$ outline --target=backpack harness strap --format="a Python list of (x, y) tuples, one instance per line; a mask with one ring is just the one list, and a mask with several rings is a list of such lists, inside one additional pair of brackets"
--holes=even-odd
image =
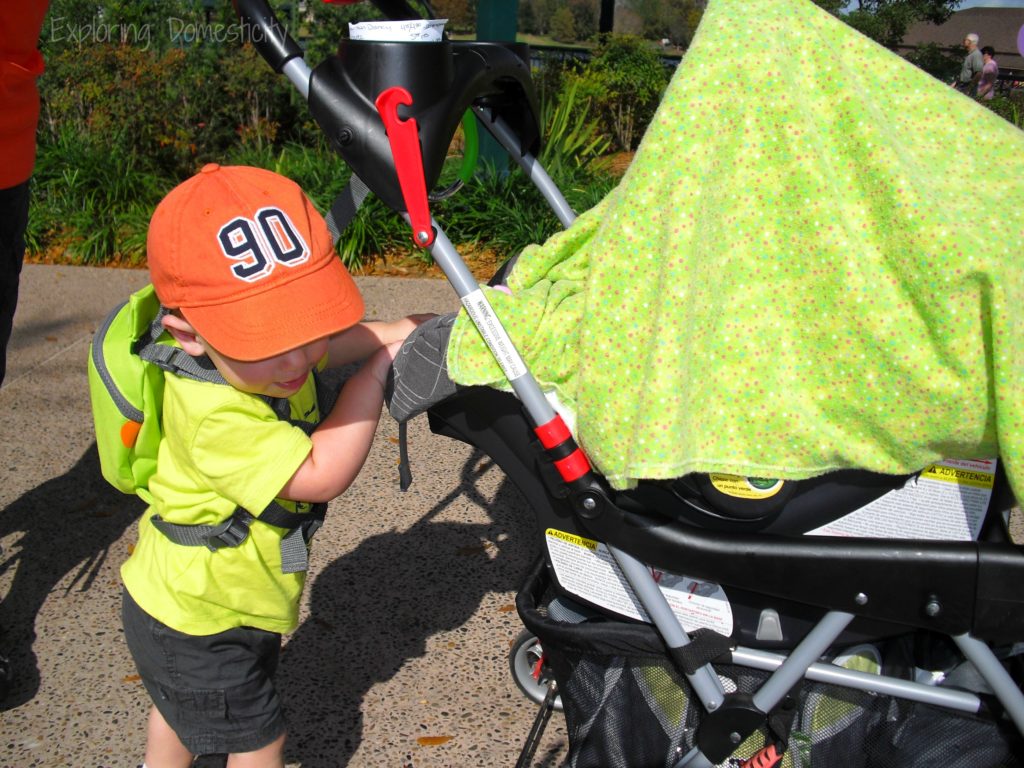
[(308, 570), (308, 544), (323, 522), (327, 507), (325, 503), (314, 504), (310, 512), (293, 514), (274, 500), (256, 517), (240, 506), (224, 521), (215, 525), (169, 523), (155, 514), (151, 519), (152, 524), (172, 542), (186, 546), (204, 546), (213, 551), (225, 547), (237, 547), (248, 538), (250, 525), (255, 521), (288, 530), (281, 540), (281, 569), (283, 573), (294, 573)]
[[(212, 551), (225, 547), (237, 547), (248, 538), (250, 525), (255, 521), (287, 530), (281, 541), (281, 568), (283, 573), (308, 571), (308, 544), (323, 522), (327, 507), (326, 503), (314, 504), (309, 512), (301, 513), (289, 511), (276, 501), (272, 502), (257, 516), (240, 506), (224, 521), (215, 525), (170, 523), (154, 514), (151, 519), (152, 524), (171, 541), (184, 546), (205, 546)], [(175, 375), (195, 380), (227, 385), (227, 382), (207, 357), (196, 358), (177, 348), (156, 341), (164, 331), (161, 320), (168, 311), (162, 307), (148, 331), (137, 340), (134, 352), (141, 358)], [(263, 397), (278, 418), (300, 428), (309, 436), (317, 425), (307, 421), (291, 420), (288, 399)]]
[(342, 233), (352, 221), (368, 195), (370, 190), (362, 180), (353, 173), (347, 184), (334, 200), (328, 213), (325, 218), (333, 242), (336, 244)]

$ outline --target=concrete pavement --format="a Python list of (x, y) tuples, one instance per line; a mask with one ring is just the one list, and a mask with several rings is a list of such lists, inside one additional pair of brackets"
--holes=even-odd
[[(326, 524), (318, 535), (299, 628), (287, 638), (278, 680), (289, 710), (289, 768), (512, 766), (536, 712), (508, 675), (507, 650), (521, 627), (513, 606), (514, 594), (538, 550), (539, 538), (522, 497), (489, 461), (466, 446), (430, 433), (423, 418), (414, 420), (409, 431), (415, 484), (406, 494), (398, 491), (396, 427), (385, 413), (372, 452), (359, 479), (343, 497), (332, 503)], [(108, 487), (98, 472), (86, 383), (86, 353), (92, 333), (109, 309), (148, 279), (144, 271), (29, 265), (25, 269), (0, 406), (0, 651), (13, 657), (16, 679), (10, 697), (0, 704), (0, 765), (12, 768), (134, 768), (141, 762), (148, 701), (125, 647), (119, 621), (119, 568), (133, 543), (141, 503)], [(426, 279), (358, 278), (370, 318), (388, 318), (421, 311), (451, 311), (458, 301), (446, 282)], [(556, 766), (565, 748), (564, 720), (555, 714), (534, 765)]]

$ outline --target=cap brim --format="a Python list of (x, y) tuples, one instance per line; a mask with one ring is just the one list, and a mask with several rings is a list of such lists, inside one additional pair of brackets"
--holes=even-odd
[(198, 333), (220, 354), (242, 361), (264, 360), (344, 330), (361, 321), (365, 310), (363, 300), (352, 278), (337, 257), (325, 261), (323, 267), (265, 291), (234, 302), (208, 306), (182, 307), (181, 312)]

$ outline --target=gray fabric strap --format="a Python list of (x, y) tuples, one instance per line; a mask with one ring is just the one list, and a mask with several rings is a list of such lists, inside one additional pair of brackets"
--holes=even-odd
[(399, 470), (400, 490), (404, 492), (411, 486), (412, 481), (411, 466), (409, 458), (408, 445), (408, 435), (407, 433), (408, 421), (401, 421), (398, 425), (399, 455)]
[[(289, 401), (285, 398), (275, 398), (260, 396), (271, 408), (280, 421), (286, 421), (292, 425), (299, 428), (308, 436), (312, 435), (318, 425), (313, 422), (290, 418), (291, 414)], [(314, 377), (316, 380), (316, 375), (314, 371)], [(320, 410), (321, 415), (324, 412)]]
[(369, 188), (353, 173), (347, 184), (335, 199), (325, 219), (333, 240), (337, 241), (344, 230), (352, 220), (370, 192)]
[(213, 551), (228, 546), (232, 547), (240, 545), (248, 538), (249, 525), (254, 518), (245, 509), (239, 508), (228, 519), (216, 525), (191, 525), (171, 523), (164, 520), (158, 515), (153, 515), (151, 521), (158, 530), (174, 543), (186, 546), (204, 546)]
[(283, 573), (308, 571), (308, 545), (316, 531), (321, 527), (326, 511), (327, 504), (316, 504), (308, 513), (293, 513), (274, 501), (260, 515), (255, 516), (239, 506), (228, 519), (216, 525), (194, 525), (169, 523), (156, 514), (150, 519), (154, 526), (173, 543), (186, 546), (204, 546), (213, 551), (225, 547), (235, 547), (240, 545), (248, 538), (250, 525), (255, 521), (289, 530), (281, 539), (281, 569)]
[(195, 380), (221, 384), (228, 384), (207, 356), (195, 357), (174, 346), (158, 343), (157, 339), (164, 333), (162, 318), (170, 312), (166, 308), (162, 307), (150, 325), (149, 331), (141, 336), (135, 343), (133, 351), (142, 359), (176, 375)]
[[(302, 572), (308, 569), (308, 543), (322, 524), (326, 511), (326, 504), (315, 504), (309, 513), (291, 513), (275, 500), (256, 517), (240, 506), (230, 517), (216, 525), (196, 525), (169, 523), (156, 514), (151, 519), (154, 526), (173, 542), (185, 546), (204, 546), (213, 551), (225, 547), (237, 547), (248, 538), (250, 525), (255, 521), (288, 530), (281, 540), (282, 573)], [(194, 357), (176, 347), (156, 342), (164, 331), (161, 318), (169, 312), (163, 306), (147, 332), (136, 341), (135, 351), (140, 358), (176, 375), (195, 380), (227, 385), (226, 381), (207, 356)], [(262, 397), (278, 418), (300, 428), (308, 435), (314, 431), (317, 425), (311, 422), (290, 419), (290, 405), (286, 398)]]

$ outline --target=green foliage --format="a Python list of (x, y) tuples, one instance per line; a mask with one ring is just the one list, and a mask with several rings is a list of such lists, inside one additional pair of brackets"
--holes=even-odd
[[(453, 242), (481, 244), (511, 255), (529, 244), (542, 242), (561, 229), (561, 225), (540, 194), (521, 172), (501, 173), (489, 167), (479, 174), (454, 197), (436, 206), (435, 216), (445, 224), (448, 236)], [(572, 170), (566, 170), (555, 179), (572, 208), (578, 212), (590, 208), (612, 189), (615, 182), (611, 176), (596, 174), (580, 166)]]
[(889, 48), (895, 48), (902, 40), (908, 28), (917, 21), (928, 21), (938, 24), (945, 22), (960, 5), (960, 0), (859, 0), (857, 8), (841, 18), (862, 33)]
[(603, 131), (623, 150), (633, 149), (649, 123), (668, 81), (668, 76), (655, 50), (642, 38), (626, 35), (606, 35), (601, 37), (592, 58), (581, 73), (570, 77), (577, 82), (580, 97), (592, 104)]
[(145, 236), (152, 209), (174, 182), (156, 169), (145, 165), (138, 156), (127, 154), (117, 147), (108, 148), (72, 131), (62, 131), (56, 140), (40, 149), (33, 178), (33, 201), (26, 241), (29, 252), (42, 252), (52, 245), (63, 247), (71, 263), (102, 264), (112, 260), (133, 264), (143, 263), (145, 255)]
[(598, 0), (568, 0), (567, 6), (573, 17), (576, 40), (586, 40), (597, 34), (599, 21), (599, 9)]
[(834, 15), (839, 16), (841, 12), (847, 4), (846, 0), (813, 0), (816, 4)]
[(643, 37), (656, 40), (667, 39), (678, 45), (688, 45), (703, 13), (703, 6), (693, 0), (626, 0), (625, 5), (637, 15), (641, 23)]
[(919, 47), (905, 56), (907, 60), (943, 82), (948, 83), (959, 73), (962, 65), (961, 60), (953, 57), (944, 52), (937, 44), (929, 43)]
[(337, 51), (339, 40), (348, 37), (348, 26), (349, 22), (382, 18), (372, 3), (359, 3), (351, 5), (340, 5), (328, 4), (318, 0), (306, 3), (312, 19), (295, 29), (295, 36), (304, 47), (306, 60), (312, 67)]
[(979, 102), (1014, 125), (1019, 128), (1024, 129), (1024, 95), (1018, 93), (1007, 96), (997, 96), (990, 100), (979, 100)]
[[(146, 235), (151, 212), (163, 195), (207, 162), (264, 166), (296, 180), (325, 212), (350, 176), (349, 168), (327, 144), (285, 79), (274, 75), (243, 37), (228, 2), (208, 8), (195, 0), (99, 0), (92, 2), (53, 0), (41, 43), (48, 67), (41, 81), (42, 111), (28, 244), (30, 251), (86, 264), (144, 264)], [(560, 227), (537, 192), (517, 169), (508, 174), (482, 173), (453, 198), (431, 206), (455, 243), (483, 242), (498, 248), (518, 248), (546, 237)], [(577, 95), (578, 86), (563, 87), (563, 72), (553, 69), (542, 103), (546, 140), (542, 160), (577, 211), (592, 206), (615, 183), (591, 162), (608, 147), (587, 99)], [(384, 255), (413, 251), (408, 225), (371, 196), (342, 236), (338, 251), (352, 268)], [(309, 19), (281, 18), (307, 47), (307, 59), (314, 64), (334, 51), (348, 21), (372, 16), (370, 4), (330, 7), (311, 2)], [(439, 186), (445, 186), (456, 174), (459, 158), (453, 158)], [(585, 17), (587, 0), (573, 0), (574, 19)]]
[(61, 131), (72, 130), (130, 156), (141, 156), (174, 177), (185, 177), (205, 161), (217, 158), (236, 144), (272, 142), (280, 135), (295, 129), (296, 111), (290, 107), (287, 85), (274, 76), (251, 47), (194, 45), (157, 50), (156, 46), (96, 44), (66, 47), (48, 55), (47, 72), (40, 82), (42, 105), (40, 146), (56, 141)]
[(448, 18), (446, 30), (455, 33), (470, 33), (474, 31), (476, 23), (476, 4), (465, 0), (433, 0), (432, 5), (437, 18)]
[(519, 0), (520, 6), (529, 5), (529, 11), (520, 10), (518, 19), (520, 23), (519, 32), (541, 35), (549, 34), (551, 22), (556, 13), (564, 4), (564, 0)]
[(569, 82), (558, 98), (546, 98), (541, 105), (541, 119), (545, 141), (540, 154), (540, 162), (550, 174), (561, 176), (583, 167), (607, 153), (611, 141), (600, 132), (598, 126), (591, 118), (589, 102), (581, 102), (578, 93), (578, 82)]
[(551, 20), (550, 29), (550, 34), (556, 41), (563, 42), (572, 42), (578, 40), (576, 32), (575, 20), (571, 10), (567, 7), (562, 7), (556, 11)]

